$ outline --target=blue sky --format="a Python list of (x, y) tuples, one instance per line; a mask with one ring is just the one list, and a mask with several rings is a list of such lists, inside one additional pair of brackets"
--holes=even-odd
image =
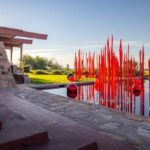
[[(33, 56), (38, 55), (49, 58), (54, 58), (63, 65), (69, 63), (71, 67), (73, 64), (73, 55), (74, 51), (80, 48), (84, 51), (99, 51), (104, 44), (108, 35), (114, 34), (115, 41), (115, 47), (117, 51), (117, 48), (119, 39), (122, 37), (125, 51), (128, 43), (129, 43), (132, 49), (131, 53), (138, 57), (138, 51), (143, 44), (145, 45), (146, 59), (147, 59), (150, 53), (149, 51), (150, 47), (150, 1), (148, 0), (82, 0), (23, 0), (1, 0), (0, 11), (0, 26), (6, 26), (10, 27), (21, 28), (25, 30), (48, 34), (48, 41), (34, 40), (33, 45), (24, 45), (24, 53), (27, 54), (27, 53)], [(15, 51), (14, 61), (18, 60), (19, 56), (18, 50)]]

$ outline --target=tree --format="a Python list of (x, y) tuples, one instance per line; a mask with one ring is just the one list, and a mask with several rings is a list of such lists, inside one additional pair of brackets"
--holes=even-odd
[(34, 59), (34, 64), (33, 68), (36, 69), (46, 70), (48, 65), (48, 59), (38, 56), (37, 55)]
[(52, 58), (49, 60), (46, 58), (38, 56), (34, 57), (33, 57), (29, 55), (24, 55), (23, 58), (23, 64), (24, 66), (28, 65), (32, 67), (32, 69), (37, 70), (37, 69), (42, 70), (47, 70), (49, 66), (50, 69), (58, 70), (61, 70), (62, 68), (63, 67)]
[(48, 67), (52, 69), (59, 69), (57, 70), (62, 69), (62, 66), (58, 63), (56, 63), (58, 62), (54, 59), (52, 57), (49, 61), (48, 59)]
[(57, 70), (62, 69), (62, 66), (56, 62), (55, 62), (52, 67), (54, 69), (59, 69)]
[(29, 65), (33, 67), (33, 66), (35, 62), (34, 63), (34, 58), (32, 56), (28, 55), (23, 55), (23, 64), (24, 66)]
[(53, 62), (54, 61), (50, 60), (48, 62), (48, 67), (52, 68), (53, 66)]
[(66, 69), (69, 70), (69, 64), (66, 64)]
[(24, 55), (23, 58), (23, 64), (24, 66), (29, 65), (33, 68), (31, 69), (39, 69), (46, 70), (47, 69), (48, 61), (47, 59), (39, 56), (36, 56), (35, 58), (29, 55)]

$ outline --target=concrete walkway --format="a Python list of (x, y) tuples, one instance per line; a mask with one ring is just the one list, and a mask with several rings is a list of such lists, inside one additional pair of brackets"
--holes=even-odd
[[(146, 120), (142, 118), (135, 117), (131, 115), (127, 115), (120, 112), (120, 113), (101, 107), (74, 101), (71, 99), (52, 94), (51, 94), (26, 87), (16, 87), (18, 88), (13, 88), (5, 90), (0, 90), (0, 92), (8, 91), (18, 97), (24, 100), (26, 100), (35, 104), (49, 111), (51, 111), (64, 116), (74, 121), (79, 123), (92, 129), (97, 133), (100, 133), (113, 139), (115, 139), (121, 141), (125, 143), (128, 143), (139, 148), (140, 149), (146, 149), (144, 150), (150, 149), (150, 125), (149, 120)], [(106, 145), (107, 147), (107, 143), (104, 142)]]
[[(0, 134), (0, 150), (18, 150), (22, 149), (27, 150), (81, 150), (96, 150), (101, 149), (108, 150), (112, 149), (118, 150), (122, 149), (127, 150), (125, 149), (131, 150), (135, 149), (136, 150), (135, 146), (125, 143), (121, 140), (117, 140), (110, 137), (80, 124), (60, 115), (42, 108), (34, 104), (24, 100), (18, 98), (13, 94), (9, 92), (2, 92), (0, 95), (0, 119), (3, 125)], [(43, 131), (48, 133), (50, 139), (48, 142), (47, 135), (43, 135)], [(82, 148), (86, 146), (86, 149)], [(36, 146), (35, 144), (40, 144)], [(38, 134), (42, 132), (42, 134)]]

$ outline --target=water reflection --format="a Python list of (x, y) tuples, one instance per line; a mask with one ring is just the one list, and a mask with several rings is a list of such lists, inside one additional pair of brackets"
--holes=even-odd
[(103, 87), (100, 86), (100, 84), (98, 88), (94, 83), (94, 85), (78, 86), (77, 89), (77, 95), (75, 98), (76, 100), (83, 101), (94, 104), (99, 105), (113, 109), (115, 109), (119, 111), (123, 111), (138, 115), (146, 116), (146, 117), (150, 116), (149, 105), (150, 98), (149, 95), (149, 84), (147, 80), (144, 84), (144, 82), (141, 82), (140, 86), (133, 86), (133, 83), (124, 84), (119, 82), (114, 86), (113, 86), (108, 83), (102, 84)]

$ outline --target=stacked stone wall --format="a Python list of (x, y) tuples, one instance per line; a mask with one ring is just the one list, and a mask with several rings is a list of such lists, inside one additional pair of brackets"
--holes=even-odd
[(5, 87), (13, 87), (15, 86), (15, 82), (13, 77), (13, 73), (12, 75), (10, 66), (5, 49), (3, 42), (0, 41), (0, 88)]

